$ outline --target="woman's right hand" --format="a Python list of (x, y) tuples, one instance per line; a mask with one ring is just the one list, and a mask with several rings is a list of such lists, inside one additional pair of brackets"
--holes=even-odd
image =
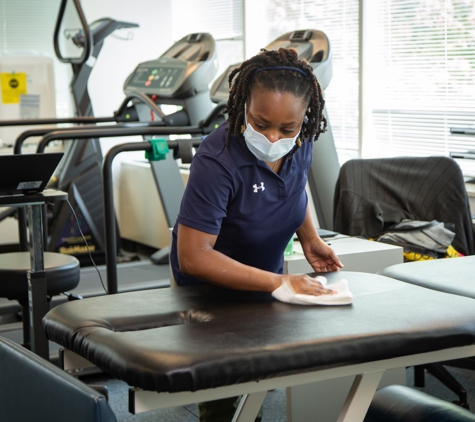
[(296, 294), (301, 294), (312, 295), (316, 296), (328, 294), (336, 294), (336, 292), (323, 286), (318, 280), (309, 276), (304, 274), (300, 275), (290, 275), (282, 275), (282, 283), (286, 282), (290, 284)]

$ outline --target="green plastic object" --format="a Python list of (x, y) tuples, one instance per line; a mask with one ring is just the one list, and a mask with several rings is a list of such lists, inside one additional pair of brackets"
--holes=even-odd
[(151, 151), (145, 151), (145, 158), (151, 161), (157, 161), (166, 159), (166, 155), (169, 151), (168, 143), (166, 139), (150, 139), (151, 147), (152, 147)]
[(289, 256), (293, 254), (293, 248), (294, 236), (292, 236), (289, 241), (286, 247), (284, 252), (284, 256)]

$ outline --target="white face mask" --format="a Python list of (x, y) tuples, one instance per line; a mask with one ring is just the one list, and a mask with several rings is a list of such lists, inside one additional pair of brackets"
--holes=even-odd
[(254, 156), (260, 160), (268, 162), (272, 162), (276, 161), (290, 152), (295, 145), (297, 137), (299, 136), (300, 132), (294, 138), (282, 138), (273, 143), (268, 140), (266, 136), (256, 131), (245, 118), (246, 128), (243, 134), (247, 146)]

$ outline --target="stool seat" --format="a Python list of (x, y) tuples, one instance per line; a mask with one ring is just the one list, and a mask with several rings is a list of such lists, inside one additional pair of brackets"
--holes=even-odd
[[(23, 301), (28, 299), (28, 282), (27, 273), (30, 268), (30, 252), (13, 252), (0, 254), (0, 297)], [(47, 288), (47, 293), (50, 297), (73, 289), (78, 285), (80, 277), (80, 267), (78, 259), (72, 256), (51, 252), (44, 252), (44, 266), (46, 274)]]
[(462, 422), (475, 422), (475, 414), (468, 410), (454, 404), (429, 395), (421, 391), (401, 385), (393, 385), (383, 388), (377, 391), (366, 416), (363, 422)]

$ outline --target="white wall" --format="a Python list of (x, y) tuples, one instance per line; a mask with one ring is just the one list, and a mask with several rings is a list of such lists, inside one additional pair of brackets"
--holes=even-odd
[[(171, 0), (140, 0), (134, 3), (126, 0), (82, 0), (82, 4), (86, 18), (89, 23), (100, 18), (106, 17), (140, 24), (139, 28), (129, 29), (117, 31), (106, 39), (98, 59), (91, 74), (88, 86), (95, 116), (107, 116), (112, 114), (119, 106), (124, 97), (122, 86), (127, 77), (136, 67), (141, 62), (159, 57), (172, 44), (170, 20)], [(129, 31), (134, 36), (130, 42), (121, 40), (115, 37), (125, 37)]]
[(261, 17), (265, 15), (268, 4), (268, 0), (243, 0), (244, 4), (244, 51), (245, 59), (248, 59), (258, 53), (260, 49), (266, 47), (270, 40), (267, 39), (267, 34), (265, 30), (263, 30), (263, 23)]

